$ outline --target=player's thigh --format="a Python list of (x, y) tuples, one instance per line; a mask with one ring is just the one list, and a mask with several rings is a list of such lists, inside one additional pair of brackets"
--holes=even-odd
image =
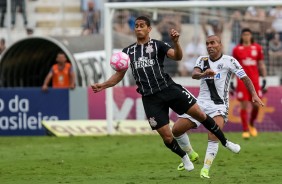
[(202, 122), (206, 119), (206, 113), (201, 110), (200, 106), (196, 103), (190, 108), (189, 108), (187, 112), (185, 113), (189, 115), (196, 120), (201, 123)]
[(196, 102), (196, 98), (185, 88), (180, 85), (176, 84), (172, 84), (166, 92), (166, 96), (167, 102), (169, 106), (172, 110), (178, 114), (182, 114), (186, 113), (188, 109), (192, 107)]
[(197, 128), (197, 124), (192, 121), (187, 117), (179, 117), (175, 123), (174, 124), (172, 130), (173, 135), (176, 137), (177, 137), (185, 133), (189, 130), (195, 128)]
[(156, 130), (164, 126), (165, 125), (169, 124), (169, 108), (163, 100), (157, 95), (152, 95), (148, 96), (142, 97), (142, 100), (144, 108), (145, 113), (147, 118), (150, 125), (153, 130)]

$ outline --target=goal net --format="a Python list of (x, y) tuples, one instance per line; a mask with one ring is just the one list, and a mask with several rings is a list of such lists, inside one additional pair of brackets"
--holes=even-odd
[[(168, 60), (164, 61), (165, 69), (176, 81), (181, 83), (197, 96), (198, 94), (198, 83), (191, 79), (191, 72), (194, 66), (195, 60), (198, 56), (206, 54), (205, 41), (206, 36), (214, 34), (219, 35), (222, 40), (225, 54), (232, 55), (232, 50), (235, 45), (239, 43), (241, 29), (247, 27), (252, 30), (255, 41), (263, 46), (265, 56), (265, 61), (269, 76), (281, 76), (282, 66), (280, 62), (282, 55), (276, 54), (278, 49), (274, 43), (282, 41), (282, 1), (268, 0), (270, 1), (169, 1), (117, 3), (106, 3), (104, 7), (104, 24), (106, 59), (107, 64), (106, 71), (107, 79), (114, 73), (109, 64), (109, 60), (114, 50), (119, 51), (136, 41), (134, 34), (134, 21), (136, 17), (143, 15), (148, 16), (152, 22), (152, 30), (150, 34), (151, 38), (158, 39), (170, 43), (168, 31), (173, 28), (180, 32), (180, 43), (182, 47), (184, 55), (182, 61), (179, 63)], [(136, 91), (135, 82), (129, 69), (127, 73), (126, 82), (127, 86), (118, 85), (112, 88), (106, 89), (106, 117), (108, 124), (108, 131), (110, 135), (115, 132), (116, 122), (124, 120), (147, 120), (143, 108), (141, 97)], [(275, 124), (275, 120), (281, 119), (281, 115), (266, 113), (264, 117), (260, 117), (257, 121), (266, 130), (276, 130), (278, 125)], [(241, 130), (237, 99), (231, 98), (231, 115), (230, 119), (232, 130)], [(173, 112), (170, 112), (171, 119), (175, 120), (176, 116)]]

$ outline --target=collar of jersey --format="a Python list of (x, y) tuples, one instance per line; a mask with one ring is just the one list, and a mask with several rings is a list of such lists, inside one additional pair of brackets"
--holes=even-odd
[(215, 62), (221, 59), (223, 55), (222, 53), (221, 55), (218, 59), (214, 60), (212, 60), (209, 56), (209, 60), (213, 62)]
[(149, 37), (149, 41), (143, 44), (138, 44), (136, 41), (136, 46), (140, 45), (144, 45), (152, 41), (151, 37), (150, 39)]

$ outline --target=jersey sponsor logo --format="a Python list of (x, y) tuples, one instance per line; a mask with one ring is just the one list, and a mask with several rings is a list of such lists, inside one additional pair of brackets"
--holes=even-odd
[(156, 123), (155, 117), (150, 117), (149, 120), (148, 120), (151, 127), (156, 127), (157, 125), (157, 121)]
[(134, 63), (134, 65), (136, 69), (139, 68), (150, 67), (154, 65), (155, 64), (155, 60), (153, 59), (148, 59), (148, 57), (139, 57), (137, 62), (136, 60)]
[(248, 66), (256, 66), (256, 61), (250, 58), (245, 58), (247, 59), (242, 60), (243, 65)]
[(215, 77), (213, 78), (217, 79), (220, 79), (221, 77), (220, 73), (217, 73)]

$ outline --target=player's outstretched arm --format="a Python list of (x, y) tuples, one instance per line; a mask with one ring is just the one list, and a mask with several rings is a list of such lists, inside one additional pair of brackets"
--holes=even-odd
[(252, 82), (248, 76), (246, 76), (240, 79), (244, 82), (244, 84), (250, 93), (251, 93), (252, 97), (252, 102), (256, 102), (260, 104), (262, 106), (264, 106), (264, 104), (261, 100), (257, 95), (256, 91)]
[(96, 83), (92, 85), (91, 86), (92, 89), (94, 93), (95, 93), (99, 92), (107, 88), (114, 86), (122, 80), (126, 72), (127, 71), (119, 71), (119, 72), (117, 71), (116, 73), (111, 76), (108, 80), (102, 83)]

